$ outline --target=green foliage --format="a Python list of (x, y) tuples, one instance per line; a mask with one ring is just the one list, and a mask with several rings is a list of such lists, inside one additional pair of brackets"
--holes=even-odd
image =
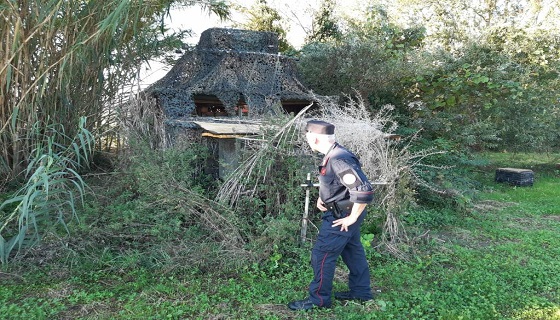
[[(465, 50), (463, 56), (457, 59), (453, 58), (439, 68), (417, 76), (411, 83), (410, 99), (423, 101), (413, 111), (413, 126), (425, 128), (425, 137), (429, 138), (441, 137), (455, 141), (459, 147), (481, 150), (504, 148), (514, 151), (529, 150), (548, 150), (557, 144), (558, 138), (556, 133), (557, 115), (553, 101), (558, 94), (551, 83), (540, 82), (528, 74), (535, 74), (535, 66), (513, 61), (510, 57), (485, 45), (472, 45)], [(543, 86), (547, 87), (548, 93), (540, 92)]]
[[(205, 172), (210, 156), (207, 148), (196, 144), (186, 144), (182, 147), (163, 150), (154, 150), (149, 148), (146, 143), (136, 143), (125, 161), (126, 165), (119, 179), (106, 186), (99, 185), (93, 189), (105, 193), (109, 192), (108, 198), (90, 201), (86, 209), (87, 222), (83, 231), (88, 233), (90, 239), (96, 240), (91, 245), (97, 250), (109, 249), (108, 254), (118, 257), (120, 251), (133, 258), (127, 263), (127, 267), (133, 268), (139, 265), (146, 268), (193, 269), (222, 268), (227, 260), (221, 261), (218, 256), (236, 255), (238, 264), (242, 264), (251, 259), (250, 254), (242, 249), (243, 241), (237, 226), (237, 219), (229, 209), (211, 200), (216, 191), (216, 180)], [(139, 255), (134, 253), (145, 250), (150, 252)], [(99, 247), (98, 243), (105, 243), (104, 247)], [(109, 191), (101, 191), (107, 187)]]
[[(558, 89), (560, 58), (560, 40), (557, 35), (540, 29), (530, 31), (513, 28), (496, 28), (489, 31), (487, 41), (490, 48), (508, 57), (517, 67), (517, 72), (512, 72), (514, 78), (518, 78), (522, 88), (517, 90), (515, 99), (509, 107), (499, 110), (498, 125), (503, 132), (503, 140), (505, 145), (514, 145), (518, 147), (506, 149), (513, 151), (527, 151), (531, 150), (546, 151), (555, 150), (559, 144), (558, 130), (559, 120), (558, 100), (560, 96)], [(501, 35), (505, 37), (501, 40), (495, 39)]]
[[(539, 29), (555, 34), (559, 28), (559, 13), (551, 9), (559, 6), (559, 1), (553, 0), (546, 4), (538, 0), (533, 0), (499, 3), (495, 1), (478, 2), (466, 0), (445, 0), (434, 2), (428, 2), (421, 0), (406, 0), (386, 4), (386, 11), (391, 13), (391, 18), (402, 23), (414, 23), (424, 25), (428, 31), (427, 42), (431, 48), (443, 48), (454, 53), (460, 53), (464, 44), (478, 38), (497, 26), (506, 29), (512, 26), (524, 30), (532, 30)], [(508, 39), (505, 33), (503, 39)]]
[(267, 0), (259, 0), (250, 8), (241, 8), (241, 11), (249, 17), (237, 26), (249, 30), (275, 32), (278, 36), (278, 44), (280, 52), (290, 52), (294, 50), (287, 40), (287, 31), (282, 24), (284, 18), (279, 14), (277, 10), (268, 5)]
[[(170, 191), (170, 186), (177, 185), (198, 193), (215, 192), (216, 185), (217, 181), (211, 175), (206, 172), (206, 165), (210, 158), (210, 154), (208, 149), (200, 144), (192, 143), (188, 143), (181, 147), (171, 148), (164, 150), (154, 150), (149, 148), (145, 142), (132, 142), (130, 147), (133, 154), (129, 155), (130, 163), (127, 169), (129, 174), (129, 178), (133, 179), (131, 186), (135, 186), (133, 190), (144, 197), (149, 201), (154, 200), (155, 202), (160, 195)], [(207, 195), (211, 197), (212, 193)]]
[(350, 33), (356, 33), (357, 36), (365, 40), (371, 40), (375, 39), (379, 41), (379, 45), (384, 48), (390, 55), (400, 55), (404, 52), (416, 49), (421, 47), (426, 36), (426, 31), (424, 27), (418, 25), (410, 28), (403, 28), (393, 22), (386, 9), (383, 5), (373, 5), (365, 13), (365, 21), (353, 20), (347, 22), (352, 25)]
[(330, 43), (320, 43), (314, 42), (303, 47), (299, 54), (298, 64), (297, 65), (304, 81), (309, 88), (322, 95), (330, 95), (348, 90), (351, 76), (340, 72), (341, 64), (342, 60), (332, 59), (336, 56), (342, 57), (345, 52), (342, 48), (338, 48)]
[[(118, 184), (113, 185), (108, 191), (109, 203), (100, 203), (95, 205), (95, 213), (104, 225), (116, 232), (131, 232), (132, 234), (153, 236), (159, 239), (168, 239), (182, 230), (187, 219), (184, 209), (178, 205), (186, 200), (184, 192), (179, 187), (190, 190), (194, 193), (202, 194), (213, 191), (214, 178), (204, 172), (204, 166), (209, 156), (208, 150), (201, 146), (195, 144), (181, 148), (162, 150), (152, 150), (146, 144), (139, 142), (132, 142), (131, 154), (126, 155), (128, 161), (124, 161), (123, 174)], [(136, 226), (133, 230), (126, 231), (129, 226)], [(109, 214), (109, 212), (120, 212), (116, 216)]]
[[(304, 79), (310, 88), (323, 95), (353, 94), (355, 89), (364, 97), (369, 97), (377, 108), (389, 103), (395, 104), (395, 97), (399, 96), (402, 89), (400, 79), (411, 75), (415, 69), (420, 68), (421, 64), (416, 63), (421, 60), (417, 51), (422, 45), (425, 31), (422, 27), (402, 28), (389, 22), (380, 10), (370, 10), (365, 21), (353, 20), (345, 21), (349, 26), (348, 30), (340, 34), (336, 41), (322, 43), (312, 42), (301, 48), (298, 64)], [(383, 97), (392, 97), (387, 100)]]
[(337, 20), (333, 17), (333, 13), (335, 8), (335, 2), (332, 0), (324, 0), (321, 4), (321, 6), (317, 12), (313, 15), (313, 23), (312, 25), (313, 29), (310, 34), (306, 37), (306, 43), (319, 42), (323, 42), (331, 40), (337, 40), (341, 38), (341, 33)]
[[(304, 297), (311, 277), (308, 248), (293, 247), (288, 255), (281, 245), (270, 244), (267, 259), (234, 266), (241, 257), (224, 261), (224, 255), (216, 255), (199, 243), (201, 235), (191, 231), (161, 233), (129, 251), (133, 237), (106, 231), (107, 223), (125, 212), (111, 203), (130, 204), (130, 209), (141, 201), (142, 195), (131, 193), (116, 197), (114, 177), (108, 177), (107, 185), (100, 185), (107, 193), (100, 193), (92, 203), (108, 198), (100, 207), (109, 206), (99, 217), (83, 216), (82, 221), (90, 217), (83, 237), (92, 243), (86, 248), (73, 247), (72, 252), (58, 253), (63, 257), (73, 256), (72, 259), (54, 259), (43, 264), (40, 270), (29, 267), (38, 261), (27, 260), (8, 265), (1, 274), (3, 284), (0, 288), (0, 312), (11, 319), (42, 318), (87, 318), (94, 314), (101, 318), (121, 319), (140, 318), (183, 318), (282, 319), (303, 317), (313, 319), (335, 318), (358, 319), (557, 319), (560, 311), (560, 283), (558, 255), (560, 246), (558, 212), (558, 174), (553, 166), (545, 168), (537, 165), (554, 162), (556, 155), (525, 154), (510, 160), (511, 154), (489, 154), (484, 161), (472, 162), (471, 169), (485, 186), (485, 191), (467, 212), (418, 208), (411, 208), (406, 222), (418, 228), (431, 230), (424, 238), (418, 240), (413, 258), (408, 261), (400, 260), (379, 252), (374, 245), (376, 231), (363, 230), (362, 235), (372, 272), (372, 283), (377, 293), (375, 300), (364, 303), (334, 301), (333, 308), (303, 314), (290, 311), (284, 304)], [(517, 166), (540, 168), (538, 179), (533, 187), (513, 187), (492, 182), (494, 168), (514, 159)], [(197, 250), (188, 252), (194, 259), (215, 260), (213, 267), (200, 269), (201, 264), (174, 256), (175, 263), (182, 262), (185, 266), (172, 268), (162, 261), (170, 258), (162, 255), (158, 261), (156, 251), (175, 237), (175, 249), (185, 246), (195, 246)], [(342, 274), (347, 271), (341, 263), (334, 284), (334, 290), (347, 290), (347, 279)], [(279, 230), (287, 220), (281, 219), (269, 231)], [(127, 225), (129, 230), (145, 228), (139, 223)], [(149, 224), (168, 224), (162, 215), (160, 219)], [(145, 210), (138, 219), (147, 219)]]
[(88, 164), (94, 142), (94, 137), (85, 127), (85, 118), (81, 118), (79, 125), (80, 130), (69, 146), (64, 146), (57, 143), (57, 136), (63, 135), (65, 140), (70, 138), (64, 135), (64, 126), (49, 126), (44, 134), (44, 141), (34, 151), (34, 157), (30, 160), (26, 171), (27, 181), (15, 194), (0, 204), (0, 263), (6, 264), (13, 250), (20, 251), (23, 247), (27, 248), (40, 240), (42, 234), (48, 229), (59, 224), (68, 232), (67, 221), (70, 210), (71, 216), (77, 218), (76, 211), (75, 198), (83, 199), (85, 191), (85, 184), (78, 172), (83, 166)]
[(404, 222), (408, 225), (414, 226), (425, 230), (444, 227), (453, 225), (457, 223), (457, 218), (452, 210), (446, 209), (446, 210), (437, 208), (439, 209), (430, 209), (414, 210), (404, 217)]
[(371, 7), (365, 16), (365, 21), (354, 20), (348, 22), (349, 28), (341, 39), (326, 43), (312, 43), (305, 46), (300, 53), (299, 67), (307, 85), (320, 94), (352, 94), (354, 89), (362, 96), (367, 97), (372, 109), (378, 109), (388, 103), (396, 107), (401, 130), (409, 128), (411, 132), (422, 130), (421, 136), (429, 140), (442, 139), (453, 141), (457, 152), (488, 150), (531, 151), (553, 151), (560, 145), (559, 138), (558, 86), (559, 42), (555, 33), (542, 29), (528, 31), (511, 27), (487, 28), (482, 37), (468, 41), (463, 38), (460, 52), (450, 51), (425, 50), (427, 44), (426, 29), (421, 26), (405, 29), (394, 23), (389, 11), (382, 7)]
[(305, 82), (312, 89), (323, 95), (353, 94), (355, 89), (362, 97), (370, 97), (378, 108), (388, 103), (394, 103), (402, 90), (400, 79), (411, 75), (415, 69), (419, 67), (416, 63), (420, 60), (415, 51), (421, 45), (424, 31), (420, 28), (403, 29), (393, 25), (380, 26), (366, 22), (362, 25), (357, 25), (349, 32), (342, 35), (340, 40), (323, 43), (313, 42), (303, 47), (299, 54), (298, 66)]

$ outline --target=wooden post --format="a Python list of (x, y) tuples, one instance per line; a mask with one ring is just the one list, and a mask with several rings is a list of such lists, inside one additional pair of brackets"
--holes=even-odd
[(305, 207), (303, 215), (302, 222), (300, 237), (300, 243), (302, 244), (304, 243), (306, 239), (307, 227), (307, 223), (309, 214), (310, 194), (310, 188), (313, 187), (317, 187), (320, 185), (311, 183), (311, 174), (307, 172), (307, 178), (304, 184), (300, 185), (305, 188), (305, 195), (306, 193), (305, 202)]

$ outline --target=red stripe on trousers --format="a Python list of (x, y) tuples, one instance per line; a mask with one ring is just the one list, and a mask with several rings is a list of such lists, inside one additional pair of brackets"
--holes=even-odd
[(319, 293), (320, 290), (322, 286), (323, 276), (323, 267), (326, 259), (328, 255), (328, 253), (326, 253), (322, 261), (320, 271), (320, 280), (318, 288), (316, 292), (317, 296), (319, 296), (320, 300), (321, 300), (320, 305), (321, 307), (323, 304), (323, 300)]

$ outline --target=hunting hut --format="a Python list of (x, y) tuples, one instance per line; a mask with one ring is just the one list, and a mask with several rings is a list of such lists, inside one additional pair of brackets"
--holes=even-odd
[(162, 112), (165, 131), (171, 144), (182, 139), (191, 139), (195, 136), (206, 138), (213, 145), (219, 165), (218, 176), (223, 177), (232, 169), (236, 168), (236, 139), (242, 137), (259, 133), (259, 117), (265, 114), (276, 114), (280, 112), (297, 113), (307, 106), (316, 102), (314, 95), (302, 85), (297, 76), (295, 61), (291, 58), (278, 53), (278, 37), (276, 33), (222, 28), (212, 28), (203, 32), (197, 45), (185, 53), (164, 77), (145, 90), (148, 96), (154, 98), (157, 106)]

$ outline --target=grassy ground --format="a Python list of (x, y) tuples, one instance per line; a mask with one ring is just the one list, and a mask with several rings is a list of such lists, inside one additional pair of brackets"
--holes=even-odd
[[(68, 239), (51, 237), (40, 247), (27, 254), (34, 259), (23, 258), (0, 271), (0, 319), (560, 319), (560, 173), (554, 164), (542, 165), (542, 159), (526, 162), (530, 157), (513, 158), (499, 154), (491, 156), (491, 164), (474, 170), (485, 187), (470, 209), (459, 213), (447, 210), (419, 209), (411, 213), (409, 219), (430, 232), (417, 240), (414, 259), (402, 262), (368, 248), (374, 288), (379, 292), (375, 300), (367, 303), (336, 302), (332, 309), (309, 312), (290, 312), (285, 305), (291, 300), (304, 298), (311, 273), (308, 248), (294, 248), (295, 258), (272, 255), (267, 262), (232, 269), (228, 272), (184, 266), (177, 268), (167, 268), (162, 254), (159, 261), (144, 251), (97, 250), (101, 246), (91, 246), (92, 250), (77, 250)], [(501, 166), (529, 167), (535, 170), (535, 183), (533, 187), (514, 187), (493, 182), (494, 169)], [(345, 289), (345, 272), (343, 266), (337, 272), (335, 289)]]

